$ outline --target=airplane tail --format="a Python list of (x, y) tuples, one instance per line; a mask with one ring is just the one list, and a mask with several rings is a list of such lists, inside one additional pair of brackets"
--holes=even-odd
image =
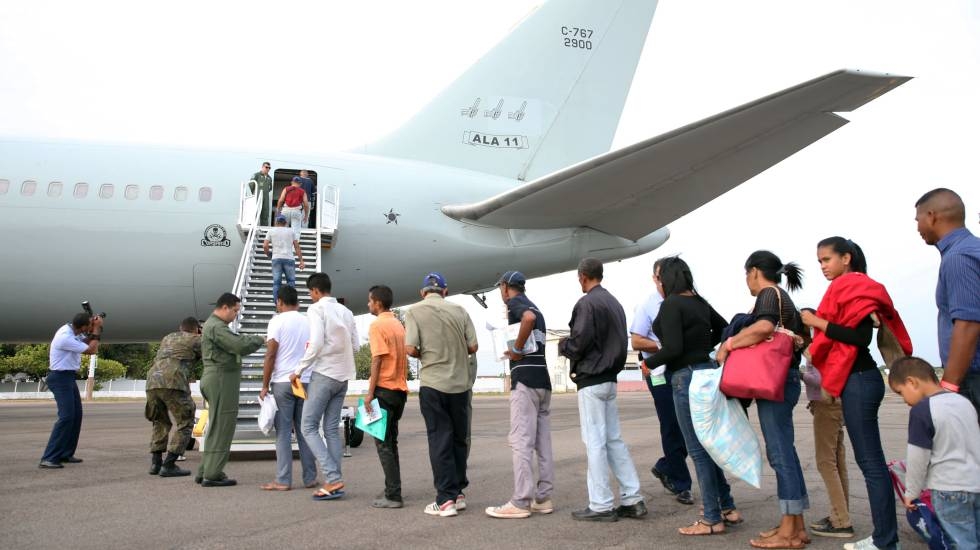
[(551, 0), (532, 13), (504, 39), (403, 126), (365, 149), (366, 153), (437, 163), (528, 181), (609, 151), (658, 0)]

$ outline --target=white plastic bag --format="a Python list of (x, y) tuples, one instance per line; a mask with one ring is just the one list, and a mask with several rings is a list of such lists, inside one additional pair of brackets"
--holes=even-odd
[(711, 369), (695, 370), (692, 376), (689, 391), (690, 410), (695, 432), (702, 445), (718, 466), (728, 473), (743, 480), (757, 488), (761, 486), (762, 452), (755, 433), (738, 401), (734, 399), (728, 399), (719, 389), (722, 372), (722, 368)]
[(266, 395), (264, 399), (260, 401), (261, 405), (258, 417), (258, 426), (264, 435), (268, 435), (273, 430), (275, 422), (275, 418), (278, 408), (274, 397), (271, 393)]

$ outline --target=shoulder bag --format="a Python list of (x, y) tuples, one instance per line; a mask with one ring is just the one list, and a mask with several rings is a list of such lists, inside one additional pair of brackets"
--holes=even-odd
[(765, 340), (749, 347), (733, 349), (723, 366), (720, 390), (728, 397), (747, 399), (761, 399), (781, 402), (784, 398), (784, 387), (793, 355), (794, 342), (791, 332), (784, 328), (782, 317), (782, 309), (781, 292), (774, 286), (779, 302), (779, 322), (774, 332)]

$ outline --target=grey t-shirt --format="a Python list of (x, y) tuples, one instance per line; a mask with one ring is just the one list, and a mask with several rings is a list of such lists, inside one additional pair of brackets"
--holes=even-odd
[(911, 408), (909, 418), (908, 451), (906, 481), (906, 495), (910, 498), (917, 498), (923, 489), (980, 493), (980, 430), (975, 409), (969, 400), (958, 394), (944, 391), (923, 399)]
[(281, 227), (277, 226), (269, 230), (268, 235), (272, 251), (272, 259), (295, 259), (293, 243), (295, 236), (294, 231), (288, 227)]

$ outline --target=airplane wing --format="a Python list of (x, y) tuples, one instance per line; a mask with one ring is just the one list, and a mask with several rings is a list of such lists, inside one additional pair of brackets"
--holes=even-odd
[(908, 77), (848, 70), (839, 70), (654, 138), (582, 162), (477, 203), (443, 206), (442, 211), (448, 216), (506, 228), (537, 229), (585, 226), (634, 241), (664, 226), (744, 182), (849, 122), (834, 112), (851, 111), (912, 79)]

